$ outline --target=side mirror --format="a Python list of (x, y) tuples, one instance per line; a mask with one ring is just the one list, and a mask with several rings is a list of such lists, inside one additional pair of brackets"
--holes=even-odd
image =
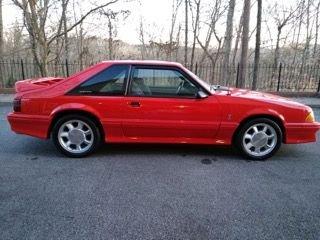
[(204, 99), (208, 97), (208, 94), (207, 94), (201, 90), (199, 90), (196, 95), (197, 98), (200, 99)]

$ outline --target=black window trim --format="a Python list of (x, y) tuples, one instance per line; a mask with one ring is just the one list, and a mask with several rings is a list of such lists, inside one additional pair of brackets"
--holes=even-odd
[[(65, 95), (80, 96), (92, 96), (111, 97), (122, 97), (126, 96), (129, 80), (131, 73), (131, 69), (132, 65), (131, 64), (123, 63), (115, 63), (117, 64), (113, 64), (105, 68), (91, 76), (67, 92)], [(109, 94), (107, 93), (80, 93), (72, 92), (83, 84), (89, 81), (93, 78), (99, 74), (114, 66), (128, 66), (128, 72), (127, 76), (124, 81), (124, 84), (122, 94), (116, 95)]]
[(139, 95), (134, 95), (130, 94), (130, 90), (132, 82), (133, 74), (135, 68), (151, 69), (172, 70), (178, 71), (180, 73), (189, 81), (195, 85), (198, 89), (204, 92), (209, 95), (212, 95), (205, 88), (187, 73), (180, 68), (175, 66), (163, 65), (156, 65), (136, 64), (132, 64), (129, 73), (130, 73), (129, 78), (129, 82), (128, 80), (126, 95), (124, 96), (135, 97), (156, 98), (167, 98), (188, 99), (195, 99), (198, 97), (194, 96), (178, 96), (180, 95), (174, 96), (170, 96), (144, 95), (143, 96)]

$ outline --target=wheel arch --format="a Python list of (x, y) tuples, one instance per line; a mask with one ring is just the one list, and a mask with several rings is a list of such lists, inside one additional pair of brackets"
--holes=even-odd
[(285, 142), (286, 138), (286, 134), (284, 122), (283, 118), (280, 117), (280, 116), (269, 114), (254, 114), (249, 116), (248, 116), (241, 120), (240, 124), (238, 126), (234, 132), (232, 138), (232, 144), (234, 144), (238, 133), (243, 126), (243, 125), (249, 121), (259, 118), (265, 118), (273, 121), (277, 123), (279, 126), (281, 130), (282, 134), (282, 142)]
[(57, 121), (62, 117), (68, 115), (78, 115), (86, 117), (92, 120), (97, 126), (101, 134), (102, 139), (104, 139), (105, 135), (105, 133), (102, 124), (97, 115), (89, 111), (81, 109), (61, 109), (63, 110), (55, 111), (52, 115), (52, 117), (47, 134), (47, 138), (50, 138), (52, 131), (53, 128)]

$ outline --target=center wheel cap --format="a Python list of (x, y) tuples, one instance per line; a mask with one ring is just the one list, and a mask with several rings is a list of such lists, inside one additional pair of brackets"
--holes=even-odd
[(268, 140), (268, 138), (267, 134), (263, 133), (264, 132), (260, 132), (256, 134), (255, 134), (252, 139), (252, 144), (256, 147), (261, 147), (266, 145)]
[(70, 141), (74, 144), (79, 144), (83, 142), (84, 142), (85, 138), (84, 134), (81, 130), (77, 129), (74, 129), (69, 132), (69, 137)]

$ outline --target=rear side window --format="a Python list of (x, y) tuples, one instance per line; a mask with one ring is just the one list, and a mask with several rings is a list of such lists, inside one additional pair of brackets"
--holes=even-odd
[(71, 94), (88, 95), (98, 95), (115, 96), (124, 95), (125, 89), (125, 84), (128, 77), (128, 73), (129, 67), (128, 65), (114, 65), (99, 73), (89, 79), (73, 90), (72, 89)]

